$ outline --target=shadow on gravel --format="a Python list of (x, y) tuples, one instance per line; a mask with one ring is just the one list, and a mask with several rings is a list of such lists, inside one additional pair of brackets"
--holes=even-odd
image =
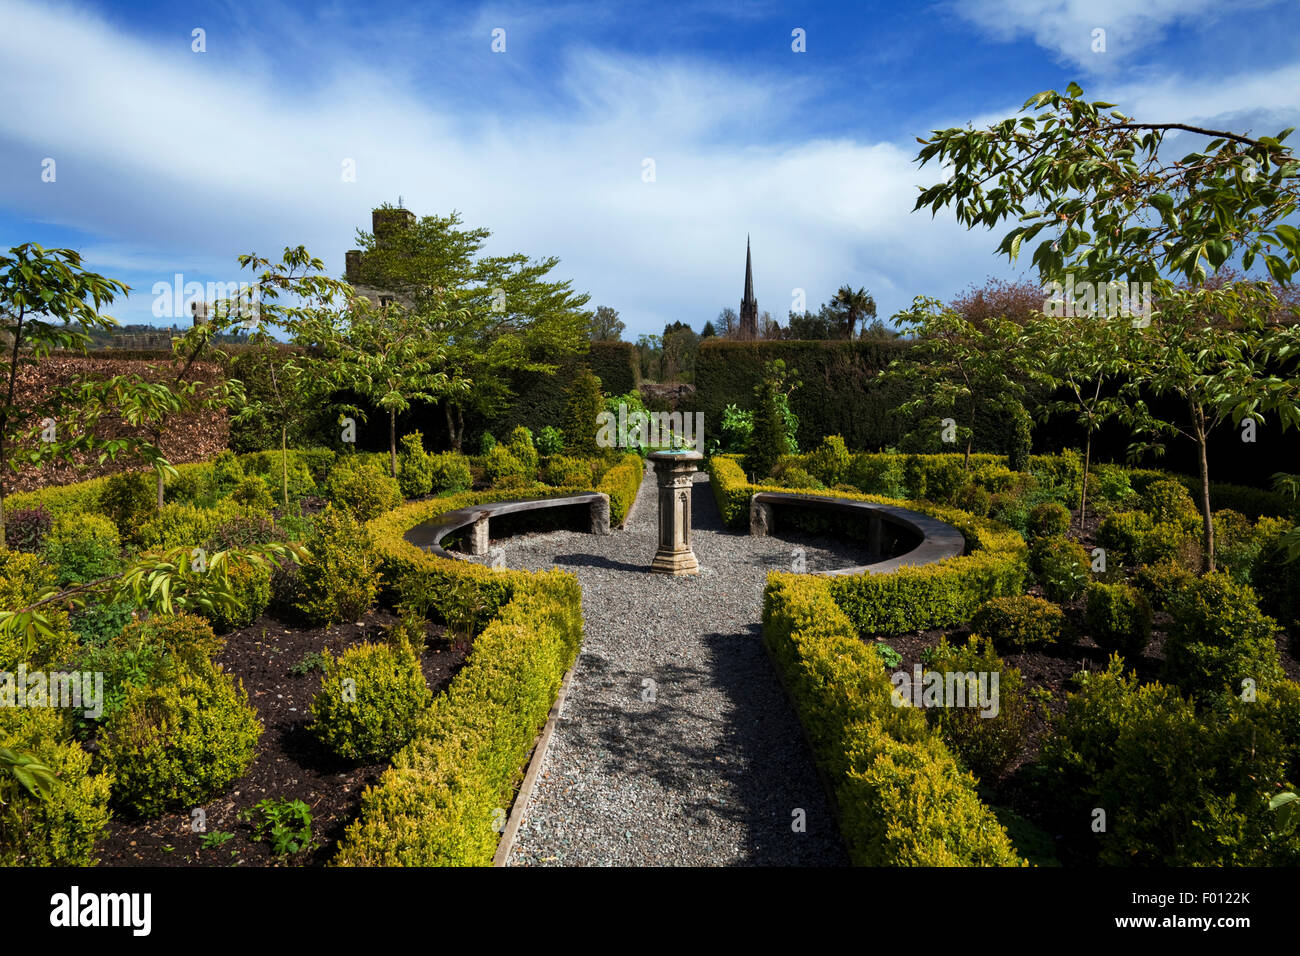
[(595, 555), (575, 553), (556, 555), (553, 560), (553, 565), (563, 567), (587, 567), (606, 570), (629, 572), (648, 572), (649, 557), (645, 564), (635, 564), (611, 559)]

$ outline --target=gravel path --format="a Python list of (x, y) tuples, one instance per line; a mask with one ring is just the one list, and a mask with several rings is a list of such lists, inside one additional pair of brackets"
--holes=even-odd
[(696, 577), (675, 578), (647, 571), (656, 549), (656, 499), (654, 475), (649, 471), (640, 489), (629, 527), (604, 538), (573, 532), (548, 532), (499, 541), (507, 567), (537, 569), (556, 566), (576, 573), (583, 590), (585, 638), (564, 707), (509, 859), (511, 865), (838, 865), (848, 862), (798, 722), (785, 698), (760, 638), (762, 592), (767, 571), (791, 567), (795, 546), (804, 547), (809, 571), (865, 562), (849, 545), (821, 541), (751, 537), (724, 530), (705, 474), (695, 476), (693, 546), (702, 570)]

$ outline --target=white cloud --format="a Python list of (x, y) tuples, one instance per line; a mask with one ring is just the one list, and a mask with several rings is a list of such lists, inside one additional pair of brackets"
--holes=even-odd
[[(1056, 52), (1062, 58), (1089, 71), (1103, 73), (1157, 43), (1169, 28), (1182, 25), (1205, 26), (1215, 21), (1225, 10), (1225, 5), (1214, 0), (1010, 0), (954, 0), (951, 8), (1001, 42), (1029, 36), (1039, 47)], [(1232, 14), (1237, 17), (1246, 8), (1271, 5), (1275, 0), (1249, 0), (1232, 5)], [(1094, 32), (1098, 29), (1104, 30), (1105, 52), (1094, 52)]]

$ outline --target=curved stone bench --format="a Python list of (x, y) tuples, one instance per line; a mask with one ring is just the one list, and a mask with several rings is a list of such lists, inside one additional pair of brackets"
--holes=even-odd
[(785, 504), (847, 515), (867, 521), (869, 549), (877, 554), (883, 541), (883, 524), (889, 523), (920, 537), (920, 543), (905, 553), (872, 564), (814, 573), (830, 576), (889, 573), (905, 566), (918, 566), (944, 560), (964, 554), (966, 546), (964, 535), (955, 527), (919, 512), (897, 506), (795, 493), (758, 492), (752, 496), (750, 502), (750, 533), (754, 536), (767, 536), (774, 528), (774, 508)]
[(447, 551), (442, 546), (441, 542), (451, 535), (469, 527), (467, 555), (480, 556), (488, 553), (490, 520), (493, 516), (583, 505), (590, 507), (590, 533), (604, 535), (610, 534), (609, 499), (607, 494), (592, 492), (560, 497), (503, 501), (476, 505), (447, 512), (406, 532), (405, 540), (421, 549), (442, 557), (462, 559), (466, 556)]

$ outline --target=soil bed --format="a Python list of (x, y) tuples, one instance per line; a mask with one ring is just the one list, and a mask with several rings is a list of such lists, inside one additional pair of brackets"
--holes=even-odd
[[(96, 847), (101, 866), (140, 866), (325, 865), (349, 823), (358, 816), (362, 791), (380, 777), (387, 763), (358, 766), (338, 760), (318, 743), (308, 729), (311, 701), (321, 685), (320, 663), (305, 672), (303, 666), (326, 649), (337, 655), (348, 647), (368, 641), (379, 642), (398, 618), (386, 611), (370, 611), (359, 622), (308, 629), (266, 614), (248, 627), (230, 633), (216, 662), (241, 681), (265, 728), (250, 769), (225, 792), (203, 805), (207, 834), (192, 832), (190, 812), (169, 813), (155, 820), (135, 820), (118, 811)], [(273, 857), (269, 843), (256, 841), (252, 824), (239, 821), (239, 813), (266, 799), (301, 800), (311, 808), (314, 848), (288, 857)], [(441, 693), (464, 664), (470, 645), (449, 643), (441, 627), (430, 625), (421, 667), (433, 693)], [(205, 837), (219, 831), (235, 835), (220, 845), (203, 849)]]

